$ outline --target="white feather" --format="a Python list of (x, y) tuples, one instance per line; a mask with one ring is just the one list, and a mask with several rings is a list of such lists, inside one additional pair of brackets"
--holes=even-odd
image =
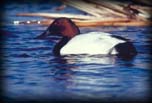
[(118, 44), (121, 43), (125, 42), (125, 41), (109, 36), (112, 34), (101, 32), (89, 32), (91, 33), (87, 33), (80, 35), (78, 35), (74, 37), (60, 50), (60, 54), (62, 55), (73, 54), (93, 54), (91, 55), (98, 54), (102, 54), (106, 55), (107, 54), (111, 51), (111, 54), (115, 54), (117, 53), (115, 49), (113, 47)]

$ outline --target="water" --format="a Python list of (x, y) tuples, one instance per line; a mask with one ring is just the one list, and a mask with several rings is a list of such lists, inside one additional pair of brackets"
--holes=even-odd
[[(56, 99), (60, 100), (67, 99), (77, 100), (81, 99), (86, 100), (98, 99), (107, 100), (138, 100), (140, 101), (147, 100), (149, 96), (150, 87), (149, 83), (150, 81), (149, 74), (151, 71), (149, 67), (151, 58), (149, 54), (151, 34), (147, 31), (151, 27), (96, 27), (80, 28), (81, 32), (98, 31), (102, 31), (107, 32), (118, 35), (128, 38), (132, 40), (139, 53), (133, 60), (127, 61), (121, 59), (114, 56), (104, 57), (100, 55), (70, 55), (59, 57), (54, 56), (52, 52), (53, 47), (59, 39), (53, 40), (55, 39), (38, 40), (33, 38), (42, 33), (48, 26), (36, 25), (12, 25), (13, 20), (40, 20), (43, 18), (25, 17), (16, 17), (14, 14), (22, 12), (57, 12), (54, 8), (61, 4), (58, 2), (49, 2), (49, 4), (41, 4), (41, 5), (30, 3), (19, 4), (13, 3), (5, 5), (5, 17), (4, 21), (5, 25), (2, 26), (5, 39), (2, 49), (4, 53), (3, 58), (3, 66), (4, 71), (3, 76), (4, 83), (3, 84), (3, 94), (5, 100), (18, 100), (22, 99), (29, 100), (49, 100)], [(77, 14), (81, 13), (82, 15), (84, 13), (68, 6), (65, 10), (59, 12), (68, 12)]]

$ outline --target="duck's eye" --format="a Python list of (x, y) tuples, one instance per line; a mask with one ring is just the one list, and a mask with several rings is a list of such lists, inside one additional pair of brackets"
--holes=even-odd
[(58, 22), (53, 23), (56, 25), (57, 25), (60, 23)]

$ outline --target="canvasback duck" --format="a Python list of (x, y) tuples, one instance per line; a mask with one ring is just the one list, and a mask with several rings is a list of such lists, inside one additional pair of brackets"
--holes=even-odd
[(50, 35), (58, 35), (62, 36), (62, 38), (55, 46), (53, 50), (53, 52), (55, 55), (59, 55), (78, 54), (84, 54), (95, 55), (99, 54), (106, 55), (118, 55), (116, 56), (127, 58), (134, 57), (137, 53), (136, 49), (133, 44), (129, 40), (119, 36), (113, 35), (108, 33), (100, 32), (92, 32), (81, 34), (79, 29), (74, 23), (71, 19), (65, 18), (58, 18), (53, 21), (53, 22), (47, 29), (46, 31), (36, 38), (43, 38)]

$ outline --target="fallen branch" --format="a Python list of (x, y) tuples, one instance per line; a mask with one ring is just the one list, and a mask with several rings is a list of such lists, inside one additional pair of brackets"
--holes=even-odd
[[(148, 13), (151, 9), (151, 7), (146, 7), (148, 6), (142, 7), (138, 5), (131, 5), (121, 3), (117, 1), (113, 2), (108, 2), (105, 0), (83, 0), (71, 1), (73, 0), (63, 0), (63, 2), (64, 4), (72, 6), (89, 14), (91, 14), (91, 16), (89, 15), (68, 14), (67, 13), (63, 14), (51, 13), (20, 13), (16, 15), (19, 16), (35, 16), (40, 17), (49, 18), (49, 20), (35, 21), (27, 21), (19, 22), (17, 21), (13, 23), (18, 24), (35, 24), (48, 25), (52, 23), (52, 22), (55, 18), (64, 17), (72, 19), (79, 27), (94, 26), (150, 26), (152, 23), (152, 21), (149, 21), (149, 17)], [(132, 14), (130, 10), (132, 10), (132, 12), (139, 11), (138, 13)], [(131, 18), (131, 15), (136, 16), (133, 18)], [(148, 12), (146, 11), (149, 10)], [(125, 9), (126, 8), (128, 9)]]
[(74, 7), (89, 14), (96, 17), (101, 17), (101, 15), (99, 13), (95, 12), (94, 7), (92, 10), (92, 7), (91, 9), (89, 5), (89, 7), (87, 6), (86, 8), (86, 4), (84, 5), (82, 5), (82, 3), (75, 0), (76, 1), (69, 0), (65, 0), (67, 1), (63, 1), (64, 4)]
[[(106, 0), (87, 0), (93, 3), (98, 4), (102, 6), (112, 10), (116, 12), (121, 13), (123, 15), (129, 16), (127, 15), (129, 15), (127, 10), (126, 12), (124, 9), (124, 5), (118, 5), (118, 3), (107, 2)], [(148, 19), (146, 17), (148, 16), (142, 13), (138, 14), (140, 15), (137, 14), (136, 16), (137, 20), (141, 20), (145, 21)]]
[(87, 0), (91, 2), (102, 6), (112, 10), (116, 12), (118, 12), (122, 14), (126, 15), (126, 12), (124, 11), (122, 6), (118, 5), (117, 5), (114, 3), (108, 2), (104, 0)]
[[(110, 19), (106, 21), (107, 20), (102, 21), (104, 20), (79, 20), (73, 19), (71, 20), (75, 22), (77, 26), (82, 27), (98, 26), (151, 26), (152, 24), (152, 22), (140, 21), (130, 21), (127, 19), (115, 19), (111, 20), (113, 19), (110, 20)], [(39, 24), (48, 26), (49, 25), (53, 22), (53, 19), (50, 19), (50, 20), (34, 21), (14, 21), (14, 24), (18, 25), (21, 24), (26, 24), (24, 25), (29, 24)]]
[(50, 13), (19, 13), (15, 15), (18, 16), (34, 16), (41, 17), (50, 18), (54, 18), (65, 17), (73, 19), (85, 19), (83, 20), (90, 19), (95, 19), (95, 17), (91, 16), (84, 15), (72, 14), (63, 13), (65, 14)]

